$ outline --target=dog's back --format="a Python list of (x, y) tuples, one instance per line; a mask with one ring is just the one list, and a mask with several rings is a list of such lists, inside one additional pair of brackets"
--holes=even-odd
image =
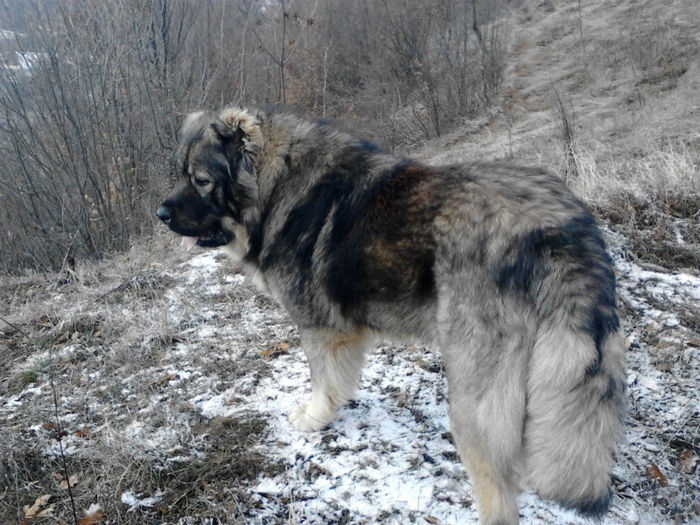
[(609, 484), (615, 446), (621, 436), (621, 396), (623, 388), (623, 351), (615, 303), (615, 279), (601, 234), (590, 212), (557, 178), (543, 170), (490, 163), (435, 167), (408, 161), (391, 164), (390, 157), (350, 145), (291, 212), (263, 259), (263, 267), (286, 263), (293, 283), (284, 295), (297, 297), (290, 309), (308, 304), (308, 318), (325, 314), (324, 324), (338, 319), (392, 336), (415, 336), (440, 345), (449, 379), (452, 430), (458, 449), (476, 482), (484, 523), (517, 522), (515, 498), (519, 485), (534, 488), (543, 496), (592, 515), (603, 513), (610, 502)]

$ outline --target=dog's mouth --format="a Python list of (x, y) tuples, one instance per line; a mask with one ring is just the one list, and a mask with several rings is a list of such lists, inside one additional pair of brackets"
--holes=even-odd
[[(221, 223), (221, 218), (216, 218), (210, 217), (201, 222), (195, 227), (188, 225), (184, 225), (182, 220), (177, 219), (178, 215), (175, 211), (174, 207), (166, 202), (162, 204), (156, 212), (156, 216), (160, 219), (174, 232), (183, 236), (181, 246), (184, 250), (189, 251), (196, 245), (203, 247), (216, 247), (223, 246), (229, 243), (233, 240), (234, 234), (223, 227)], [(187, 220), (186, 223), (190, 223), (195, 221)]]
[(202, 247), (219, 247), (228, 244), (232, 239), (233, 235), (228, 232), (219, 229), (219, 230), (208, 232), (205, 234), (197, 236), (183, 236), (181, 243), (181, 247), (186, 251), (191, 250), (196, 245)]

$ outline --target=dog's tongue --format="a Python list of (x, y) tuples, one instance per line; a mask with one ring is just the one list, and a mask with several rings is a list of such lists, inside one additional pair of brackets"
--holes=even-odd
[(186, 251), (190, 251), (195, 245), (197, 243), (198, 237), (192, 237), (184, 236), (182, 239), (181, 244), (181, 248)]

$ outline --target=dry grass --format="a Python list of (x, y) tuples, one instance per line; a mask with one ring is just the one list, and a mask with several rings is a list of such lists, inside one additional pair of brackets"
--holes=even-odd
[[(167, 292), (177, 285), (172, 273), (184, 258), (173, 247), (174, 237), (163, 233), (146, 242), (139, 242), (128, 252), (95, 265), (83, 264), (74, 271), (6, 279), (0, 289), (3, 320), (0, 330), (0, 389), (6, 401), (13, 398), (22, 403), (22, 412), (4, 421), (0, 441), (0, 523), (24, 523), (23, 506), (32, 504), (40, 495), (51, 494), (52, 513), (31, 523), (53, 523), (57, 518), (72, 520), (72, 507), (66, 489), (60, 486), (65, 476), (58, 445), (59, 437), (65, 452), (68, 470), (78, 480), (72, 490), (78, 517), (83, 516), (92, 503), (97, 503), (112, 523), (163, 523), (203, 514), (222, 523), (246, 522), (239, 508), (241, 500), (247, 500), (246, 484), (262, 472), (273, 473), (280, 467), (257, 450), (254, 444), (267, 425), (258, 414), (241, 414), (233, 418), (204, 419), (189, 403), (190, 382), (173, 371), (173, 351), (187, 340), (187, 329), (202, 320), (174, 315)], [(121, 493), (138, 486), (139, 496), (157, 496), (157, 504), (132, 510), (121, 502)], [(234, 376), (225, 361), (199, 363), (205, 377)], [(265, 363), (245, 365), (247, 374)], [(52, 383), (58, 395), (58, 405), (52, 403)], [(185, 304), (184, 308), (195, 313), (198, 307)], [(58, 423), (52, 414), (58, 409)]]
[[(629, 194), (641, 199), (664, 202), (674, 199), (678, 195), (687, 195), (700, 194), (700, 154), (685, 140), (668, 140), (661, 144), (650, 141), (634, 153), (626, 155), (614, 154), (609, 147), (599, 143), (577, 153), (577, 163), (580, 168), (580, 177), (569, 180), (569, 184), (577, 193), (590, 202), (600, 204), (620, 194)], [(700, 145), (700, 133), (695, 139)]]
[(651, 141), (631, 154), (616, 154), (603, 144), (595, 142), (578, 147), (575, 154), (576, 176), (567, 176), (570, 172), (562, 155), (553, 165), (566, 179), (572, 190), (589, 203), (600, 218), (615, 231), (624, 233), (629, 242), (629, 252), (639, 263), (697, 274), (700, 267), (700, 156), (694, 144), (700, 144), (700, 134), (696, 137)]

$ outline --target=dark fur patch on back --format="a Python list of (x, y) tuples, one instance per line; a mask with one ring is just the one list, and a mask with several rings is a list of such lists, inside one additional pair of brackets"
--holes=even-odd
[(433, 266), (435, 258), (435, 242), (431, 234), (430, 224), (438, 208), (423, 205), (429, 198), (421, 187), (435, 175), (428, 169), (406, 161), (381, 174), (370, 187), (360, 192), (344, 206), (337, 208), (329, 249), (334, 254), (327, 280), (328, 289), (332, 297), (342, 305), (345, 313), (349, 313), (363, 302), (371, 300), (380, 302), (404, 299), (420, 303), (435, 293)]
[(545, 262), (540, 251), (544, 234), (543, 230), (538, 230), (529, 234), (524, 238), (518, 238), (512, 247), (507, 250), (504, 258), (507, 262), (497, 269), (495, 280), (498, 289), (502, 292), (510, 292), (530, 294), (534, 283), (541, 281), (548, 272)]
[(297, 273), (297, 295), (303, 296), (312, 277), (312, 256), (317, 245), (319, 235), (331, 212), (334, 207), (347, 206), (346, 202), (354, 187), (349, 174), (341, 172), (327, 173), (308, 193), (306, 199), (291, 211), (282, 229), (278, 234), (272, 246), (273, 248), (261, 262), (261, 266), (264, 271), (276, 264), (292, 263)]
[[(303, 198), (289, 213), (283, 226), (270, 244), (269, 248), (260, 261), (261, 268), (265, 271), (277, 265), (286, 266), (295, 280), (294, 292), (299, 303), (303, 303), (312, 279), (312, 256), (318, 245), (319, 236), (325, 224), (332, 219), (332, 211), (347, 208), (353, 195), (357, 190), (358, 184), (370, 169), (370, 156), (362, 143), (350, 145), (337, 155), (336, 162), (306, 193)], [(262, 211), (261, 230), (253, 233), (251, 257), (258, 257), (262, 244), (262, 230), (268, 217), (275, 212), (271, 206)], [(297, 170), (288, 174), (289, 184), (294, 184), (297, 177), (302, 178), (306, 175), (304, 166), (299, 166)], [(314, 152), (310, 152), (306, 157), (307, 162), (313, 163)], [(282, 191), (281, 185), (277, 190)]]
[[(328, 271), (323, 279), (329, 296), (340, 305), (344, 314), (359, 321), (364, 319), (367, 302), (390, 302), (403, 299), (414, 303), (423, 301), (435, 293), (434, 270), (435, 245), (430, 224), (439, 206), (425, 191), (436, 172), (409, 162), (401, 163), (379, 174), (367, 185), (367, 176), (371, 170), (368, 143), (358, 143), (343, 153), (341, 162), (319, 180), (307, 193), (303, 201), (294, 208), (261, 262), (262, 269), (266, 270), (276, 265), (293, 266), (289, 274), (295, 276), (295, 293), (299, 302), (303, 303), (312, 281), (312, 257), (316, 250), (327, 250)], [(327, 246), (319, 246), (319, 236), (326, 223), (331, 227)]]
[(590, 259), (589, 248), (592, 240), (594, 244), (598, 244), (599, 239), (594, 220), (591, 216), (575, 217), (568, 223), (559, 227), (534, 230), (523, 237), (518, 237), (505, 252), (503, 260), (507, 262), (497, 269), (496, 278), (496, 284), (501, 292), (518, 291), (529, 293), (533, 291), (533, 286), (540, 282), (548, 272), (548, 264), (556, 259), (583, 260)]

